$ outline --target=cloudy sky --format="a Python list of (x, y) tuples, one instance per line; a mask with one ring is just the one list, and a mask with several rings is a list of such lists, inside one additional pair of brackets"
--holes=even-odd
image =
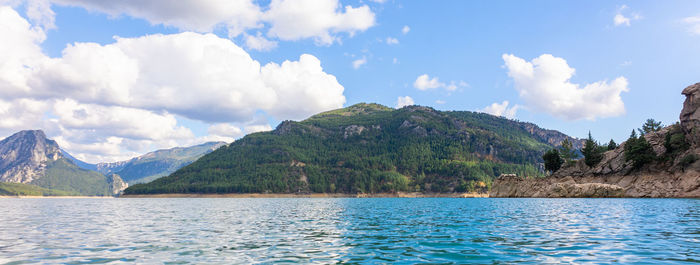
[(577, 137), (585, 137), (589, 130), (601, 141), (623, 141), (631, 130), (650, 117), (668, 124), (677, 121), (683, 99), (681, 89), (700, 80), (700, 1), (497, 1), (285, 0), (260, 1), (242, 0), (130, 0), (112, 1), (90, 0), (0, 0), (0, 138), (23, 129), (42, 129), (70, 153), (90, 163), (123, 160), (158, 148), (191, 145), (214, 140), (233, 141), (248, 133), (273, 129), (281, 120), (300, 120), (319, 112), (363, 102), (374, 102), (394, 107), (416, 104), (443, 110), (480, 111), (533, 123)]

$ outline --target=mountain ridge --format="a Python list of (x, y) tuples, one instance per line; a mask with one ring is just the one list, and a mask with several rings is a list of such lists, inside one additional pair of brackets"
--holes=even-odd
[(569, 137), (559, 132), (543, 129), (538, 126), (487, 114), (464, 111), (439, 111), (425, 106), (408, 106), (397, 110), (377, 104), (359, 103), (348, 107), (316, 114), (303, 121), (283, 121), (273, 131), (254, 133), (204, 156), (198, 160), (168, 176), (147, 184), (136, 184), (126, 190), (125, 194), (154, 193), (243, 193), (250, 192), (273, 193), (307, 193), (330, 192), (357, 193), (394, 192), (400, 191), (451, 192), (482, 190), (487, 189), (492, 178), (502, 173), (515, 172), (529, 174), (541, 174), (541, 154), (563, 138), (582, 145), (582, 140)]

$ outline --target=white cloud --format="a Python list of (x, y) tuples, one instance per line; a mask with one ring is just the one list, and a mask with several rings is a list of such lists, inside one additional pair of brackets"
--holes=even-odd
[(75, 43), (63, 50), (61, 57), (52, 58), (42, 53), (40, 46), (45, 37), (42, 29), (31, 25), (10, 7), (0, 7), (0, 70), (0, 113), (4, 118), (0, 122), (0, 133), (6, 135), (18, 130), (41, 128), (57, 138), (61, 145), (77, 157), (91, 161), (111, 161), (158, 148), (166, 148), (186, 144), (195, 144), (207, 137), (196, 138), (189, 129), (178, 125), (178, 116), (210, 124), (226, 123), (243, 124), (245, 132), (272, 129), (266, 122), (251, 124), (257, 113), (263, 112), (278, 120), (303, 118), (322, 111), (341, 107), (345, 103), (344, 90), (334, 76), (324, 72), (320, 61), (312, 55), (302, 54), (297, 61), (286, 61), (281, 64), (269, 63), (263, 66), (230, 40), (213, 35), (189, 32), (167, 35), (158, 34), (132, 38), (116, 38), (113, 44)]
[(403, 97), (398, 97), (397, 99), (396, 108), (401, 108), (405, 106), (407, 106), (414, 105), (415, 103), (413, 99), (409, 96), (405, 96)]
[(399, 44), (399, 40), (395, 38), (389, 37), (386, 38), (386, 42), (388, 45), (392, 45)]
[(262, 36), (260, 32), (259, 32), (254, 36), (250, 35), (246, 35), (245, 40), (246, 47), (253, 50), (264, 51), (269, 51), (274, 49), (277, 47), (277, 43), (278, 42), (269, 40)]
[(700, 35), (700, 16), (696, 16), (694, 17), (687, 17), (683, 19), (683, 22), (689, 26), (688, 30), (691, 35)]
[(529, 62), (511, 54), (503, 54), (503, 59), (509, 75), (513, 80), (521, 98), (531, 107), (536, 110), (548, 113), (554, 116), (568, 120), (588, 119), (593, 120), (600, 118), (618, 116), (625, 113), (625, 108), (620, 93), (629, 91), (627, 79), (623, 77), (619, 77), (610, 82), (600, 81), (581, 86), (570, 81), (575, 72), (574, 68), (569, 67), (566, 60), (545, 53)]
[(623, 15), (623, 11), (629, 8), (625, 5), (622, 5), (618, 10), (616, 14), (613, 18), (613, 21), (615, 26), (619, 26), (623, 25), (628, 27), (631, 26), (631, 21), (634, 20), (638, 20), (642, 18), (641, 15), (637, 14), (638, 13), (633, 13), (628, 16)]
[(269, 6), (269, 10), (263, 15), (263, 19), (271, 25), (267, 35), (284, 40), (296, 40), (308, 38), (312, 38), (320, 45), (330, 45), (338, 39), (337, 33), (344, 32), (352, 36), (355, 32), (364, 31), (375, 24), (375, 15), (366, 4), (359, 7), (346, 6), (342, 9), (338, 0), (272, 0)]
[(398, 64), (399, 62), (397, 58), (393, 58), (392, 63), (394, 64)]
[(436, 100), (435, 102), (436, 104), (440, 104), (441, 105), (446, 103), (446, 101), (442, 100)]
[(409, 26), (405, 25), (402, 29), (401, 31), (404, 35), (410, 32), (410, 30), (411, 30)]
[[(268, 6), (262, 6), (252, 0), (178, 0), (176, 4), (169, 0), (151, 0), (147, 1), (135, 0), (104, 1), (99, 0), (9, 0), (16, 5), (26, 2), (28, 18), (46, 29), (54, 28), (55, 15), (51, 9), (51, 4), (65, 6), (80, 7), (93, 12), (103, 13), (115, 18), (122, 16), (128, 16), (146, 20), (152, 24), (176, 27), (182, 30), (208, 33), (221, 28), (226, 29), (229, 37), (236, 37), (250, 30), (269, 29), (265, 35), (283, 40), (296, 40), (312, 38), (320, 45), (329, 45), (340, 39), (338, 33), (345, 33), (351, 36), (375, 25), (375, 15), (367, 5), (357, 7), (347, 6), (343, 7), (338, 0), (272, 0)], [(9, 1), (5, 0), (1, 4)]]
[(509, 101), (504, 101), (501, 103), (494, 103), (489, 106), (485, 107), (482, 111), (483, 112), (491, 114), (491, 115), (500, 116), (507, 117), (505, 118), (511, 119), (515, 118), (517, 110), (522, 107), (518, 106), (520, 105), (515, 105), (511, 107), (507, 107), (509, 106)]
[(175, 4), (169, 0), (151, 0), (147, 1), (135, 0), (105, 1), (97, 0), (50, 0), (58, 5), (77, 6), (89, 10), (108, 14), (114, 17), (125, 15), (146, 20), (153, 24), (159, 24), (176, 27), (185, 30), (191, 30), (201, 32), (211, 32), (216, 26), (221, 25), (227, 28), (231, 36), (238, 35), (248, 28), (258, 28), (262, 14), (261, 8), (251, 0), (180, 0)]
[(427, 74), (423, 74), (418, 77), (417, 78), (414, 82), (413, 86), (418, 89), (424, 91), (429, 89), (433, 89), (445, 86), (445, 84), (439, 81), (440, 80), (436, 77), (430, 78)]
[(438, 77), (431, 78), (426, 74), (421, 75), (414, 81), (413, 86), (421, 91), (425, 91), (431, 89), (439, 88), (443, 88), (450, 92), (456, 91), (459, 87), (466, 87), (469, 85), (463, 81), (456, 82), (452, 81), (448, 84), (439, 81)]
[(362, 58), (355, 60), (352, 62), (352, 66), (354, 69), (358, 69), (363, 65), (367, 63), (367, 61), (366, 57), (362, 57)]

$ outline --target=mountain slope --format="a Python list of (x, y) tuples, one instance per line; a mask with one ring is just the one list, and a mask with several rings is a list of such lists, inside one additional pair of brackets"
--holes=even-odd
[(65, 156), (63, 152), (55, 141), (47, 139), (44, 133), (39, 130), (27, 130), (19, 132), (0, 141), (0, 182), (9, 182), (35, 185), (39, 187), (60, 191), (73, 194), (106, 196), (120, 191), (112, 189), (113, 183), (121, 181), (118, 177), (109, 178), (97, 172), (80, 168)]
[(531, 124), (509, 120), (482, 113), (464, 112), (441, 112), (428, 107), (412, 106), (396, 110), (379, 105), (360, 103), (347, 108), (321, 113), (301, 122), (284, 121), (274, 131), (251, 134), (225, 147), (220, 148), (170, 175), (147, 184), (132, 185), (124, 194), (163, 193), (246, 193), (251, 192), (294, 193), (322, 192), (367, 193), (406, 191), (447, 192), (485, 191), (494, 176), (506, 173), (515, 173), (521, 175), (540, 175), (541, 156), (543, 152), (567, 137), (579, 145), (581, 140), (572, 139), (560, 133), (541, 129)]
[(153, 180), (170, 174), (186, 165), (188, 165), (202, 156), (226, 144), (223, 142), (208, 142), (203, 144), (187, 147), (178, 147), (154, 151), (129, 160), (110, 163), (89, 164), (71, 157), (76, 164), (85, 169), (95, 170), (106, 175), (115, 174), (119, 175), (122, 179), (130, 184), (149, 182)]

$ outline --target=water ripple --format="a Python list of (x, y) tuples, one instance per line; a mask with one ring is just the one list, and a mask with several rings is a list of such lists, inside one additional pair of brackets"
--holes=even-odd
[(88, 264), (129, 263), (151, 264), (314, 263), (361, 263), (370, 264), (403, 263), (462, 264), (557, 263), (595, 264), (604, 263), (700, 263), (700, 200), (686, 199), (437, 199), (371, 199), (0, 199), (0, 264)]

